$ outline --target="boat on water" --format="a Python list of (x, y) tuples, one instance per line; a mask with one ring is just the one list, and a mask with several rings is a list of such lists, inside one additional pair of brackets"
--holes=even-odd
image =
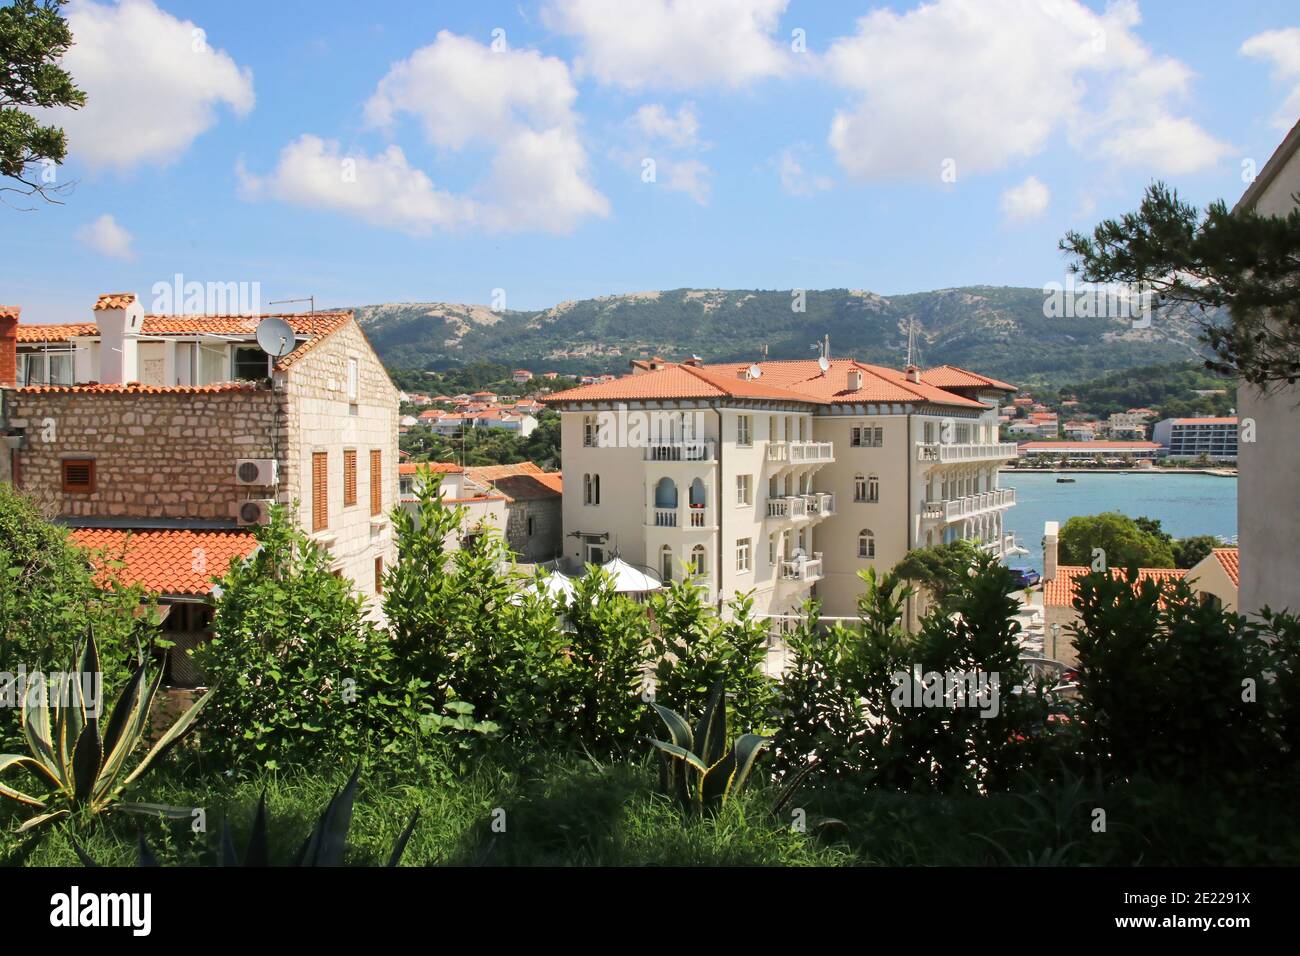
[(1061, 476), (1056, 478), (1056, 483), (1075, 483), (1076, 479), (1072, 477)]

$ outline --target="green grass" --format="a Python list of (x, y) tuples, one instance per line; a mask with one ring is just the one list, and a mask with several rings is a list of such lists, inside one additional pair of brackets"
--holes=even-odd
[[(575, 757), (501, 756), (475, 763), (470, 771), (422, 780), (363, 776), (351, 826), (349, 863), (381, 866), (414, 810), (421, 815), (402, 862), (407, 866), (440, 865), (908, 866), (966, 865), (1295, 865), (1300, 862), (1300, 836), (1291, 824), (1293, 786), (1258, 783), (1231, 791), (1141, 782), (1105, 789), (1074, 779), (1037, 785), (1027, 780), (1021, 792), (978, 796), (950, 796), (870, 791), (844, 784), (798, 794), (780, 821), (769, 812), (775, 793), (771, 787), (755, 786), (715, 816), (690, 817), (654, 791), (655, 769), (647, 757), (602, 766)], [(288, 864), (346, 773), (282, 772), (240, 782), (170, 763), (134, 789), (131, 799), (203, 807), (208, 832), (194, 833), (189, 824), (115, 813), (70, 825), (80, 845), (100, 864), (134, 866), (141, 833), (164, 866), (212, 865), (223, 819), (229, 819), (236, 847), (242, 855), (260, 794), (265, 788), (270, 818), (271, 862)], [(11, 835), (26, 814), (7, 804), (0, 808), (0, 866), (78, 866), (79, 862), (65, 828), (51, 827), (25, 838)], [(807, 815), (807, 833), (791, 827), (795, 809)], [(1097, 808), (1106, 811), (1106, 832), (1093, 830)]]

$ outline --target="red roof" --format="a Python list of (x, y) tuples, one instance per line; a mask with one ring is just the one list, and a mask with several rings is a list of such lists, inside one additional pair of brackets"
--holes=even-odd
[(435, 474), (460, 474), (466, 470), (458, 464), (447, 462), (404, 462), (399, 464), (399, 475), (414, 475), (423, 469)]
[[(750, 366), (748, 362), (708, 365), (669, 364), (653, 370), (559, 392), (544, 399), (546, 405), (581, 401), (740, 398), (792, 401), (815, 404), (854, 403), (911, 403), (924, 402), (984, 410), (984, 405), (924, 381), (912, 382), (901, 372), (848, 359), (833, 360), (824, 375), (815, 360), (759, 362), (760, 377), (752, 380), (743, 374)], [(851, 373), (861, 374), (857, 389), (849, 389)]]
[(541, 475), (545, 472), (532, 460), (518, 463), (483, 466), (472, 466), (467, 469), (467, 474), (472, 481), (489, 482), (502, 478), (520, 475)]
[(97, 301), (93, 307), (94, 311), (125, 308), (136, 301), (135, 293), (112, 293), (99, 296)]
[(1227, 424), (1236, 425), (1238, 421), (1237, 417), (1212, 417), (1190, 418), (1181, 418), (1173, 420), (1174, 424), (1185, 425), (1210, 424)]
[[(249, 530), (129, 529), (105, 529), (81, 528), (71, 530), (70, 536), (74, 543), (94, 553), (93, 561), (99, 569), (101, 582), (114, 575), (129, 584), (139, 584), (148, 591), (163, 595), (196, 596), (210, 594), (213, 579), (223, 576), (233, 560), (242, 560), (258, 547), (254, 535)], [(107, 562), (121, 562), (121, 567), (105, 568)]]
[[(1056, 579), (1043, 582), (1044, 604), (1051, 606), (1072, 607), (1078, 579), (1090, 573), (1091, 568), (1080, 566), (1058, 566)], [(1149, 580), (1155, 580), (1162, 583), (1171, 580), (1181, 579), (1187, 572), (1182, 569), (1165, 569), (1143, 568), (1138, 570), (1137, 584)], [(1126, 573), (1112, 568), (1111, 574), (1117, 576)]]
[(123, 394), (204, 394), (243, 391), (257, 391), (261, 388), (257, 383), (249, 381), (233, 381), (201, 386), (188, 386), (178, 385), (168, 386), (146, 385), (136, 382), (118, 384), (106, 383), (89, 383), (81, 385), (47, 385), (25, 386), (18, 389), (19, 392), (31, 394), (66, 393)]
[(925, 370), (922, 374), (922, 380), (942, 388), (988, 388), (1010, 392), (1018, 391), (1016, 386), (951, 365), (943, 365)]
[(1019, 450), (1032, 452), (1036, 450), (1061, 451), (1106, 451), (1153, 450), (1161, 447), (1158, 443), (1143, 441), (1122, 441), (1087, 440), (1083, 441), (1052, 441), (1024, 442), (1019, 445)]
[(1218, 548), (1212, 549), (1212, 554), (1222, 566), (1234, 586), (1239, 587), (1240, 570), (1239, 565), (1239, 549), (1235, 548)]

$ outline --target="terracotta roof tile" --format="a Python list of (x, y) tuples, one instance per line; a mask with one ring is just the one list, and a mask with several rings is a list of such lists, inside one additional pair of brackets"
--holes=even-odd
[(466, 470), (458, 464), (447, 462), (401, 462), (399, 466), (399, 475), (416, 475), (423, 469), (435, 474), (461, 474)]
[(1234, 586), (1239, 587), (1240, 568), (1239, 563), (1239, 549), (1235, 548), (1216, 548), (1211, 551), (1224, 569)]
[(94, 311), (125, 308), (136, 301), (136, 295), (132, 293), (112, 293), (99, 296), (97, 301), (93, 307)]
[(248, 381), (234, 381), (201, 386), (165, 386), (147, 385), (136, 382), (119, 384), (103, 383), (90, 383), (69, 386), (61, 385), (22, 386), (17, 391), (30, 394), (71, 393), (111, 394), (182, 394), (187, 395), (264, 390), (257, 383)]
[(20, 318), (21, 306), (0, 305), (0, 318), (12, 319), (16, 319)]
[(921, 372), (922, 380), (942, 388), (991, 388), (1011, 392), (1018, 390), (1015, 386), (965, 369), (950, 365), (941, 365)]
[[(255, 550), (257, 542), (249, 530), (117, 529), (77, 528), (70, 531), (72, 542), (92, 552), (102, 582), (112, 574), (129, 584), (139, 584), (147, 590), (164, 595), (206, 596), (212, 589), (212, 579), (223, 576), (232, 561), (245, 558)], [(122, 567), (106, 568), (105, 563), (121, 561)]]
[[(1049, 606), (1072, 607), (1078, 580), (1091, 572), (1091, 568), (1080, 566), (1059, 566), (1054, 580), (1044, 582), (1044, 603)], [(1137, 584), (1151, 579), (1162, 582), (1184, 578), (1186, 571), (1182, 569), (1165, 569), (1143, 568), (1138, 570)], [(1118, 575), (1124, 573), (1117, 569), (1112, 569), (1111, 574)]]
[(471, 480), (480, 481), (492, 481), (502, 478), (520, 475), (536, 475), (544, 473), (540, 466), (530, 460), (518, 463), (484, 466), (471, 466), (466, 469), (466, 473)]

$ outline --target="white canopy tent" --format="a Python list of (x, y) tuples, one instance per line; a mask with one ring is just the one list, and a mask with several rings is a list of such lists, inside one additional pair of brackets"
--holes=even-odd
[(620, 593), (642, 593), (661, 589), (663, 585), (658, 578), (626, 562), (619, 557), (614, 557), (602, 566), (602, 570), (611, 576), (614, 582), (614, 591)]

